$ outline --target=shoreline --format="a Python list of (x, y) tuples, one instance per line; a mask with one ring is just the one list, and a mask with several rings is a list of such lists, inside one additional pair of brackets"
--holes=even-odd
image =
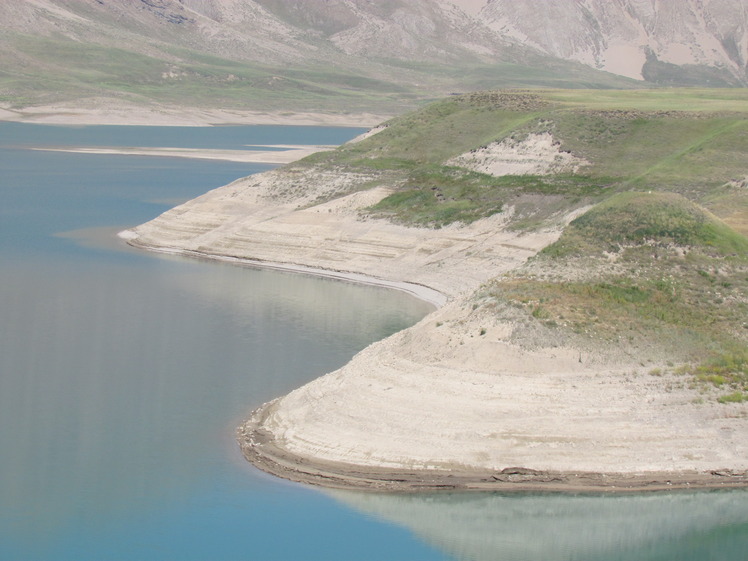
[(237, 429), (237, 440), (244, 458), (252, 465), (269, 474), (299, 483), (329, 488), (376, 492), (409, 492), (440, 491), (590, 493), (600, 494), (631, 493), (684, 490), (736, 489), (748, 487), (748, 471), (735, 471), (728, 469), (701, 471), (664, 472), (660, 471), (632, 473), (538, 470), (518, 466), (495, 470), (455, 468), (447, 470), (431, 469), (399, 469), (357, 465), (323, 460), (291, 453), (278, 444), (272, 433), (262, 428), (263, 423), (272, 413), (280, 397), (257, 408), (248, 420)]
[(399, 281), (392, 281), (358, 273), (311, 267), (298, 264), (276, 262), (207, 253), (192, 250), (158, 247), (136, 242), (137, 236), (132, 230), (126, 229), (116, 235), (132, 247), (158, 253), (185, 257), (198, 260), (223, 262), (240, 266), (314, 276), (338, 281), (379, 287), (391, 289), (406, 293), (438, 309), (445, 305), (448, 300), (447, 296), (438, 291), (424, 285)]
[[(570, 221), (581, 209), (562, 216), (557, 228), (526, 234), (507, 231), (501, 216), (487, 218), (465, 227), (437, 230), (411, 228), (359, 218), (357, 210), (375, 203), (390, 191), (381, 188), (312, 205), (319, 196), (349, 182), (363, 182), (367, 177), (335, 177), (314, 171), (287, 173), (277, 170), (228, 184), (165, 213), (150, 222), (119, 233), (131, 246), (163, 253), (318, 276), (403, 290), (438, 308), (414, 326), (368, 346), (343, 366), (258, 409), (237, 434), (245, 458), (258, 468), (285, 479), (333, 488), (393, 491), (467, 490), (484, 491), (621, 492), (748, 487), (747, 409), (741, 405), (721, 405), (704, 400), (682, 380), (647, 376), (659, 364), (657, 355), (637, 357), (626, 351), (585, 349), (540, 325), (529, 323), (510, 306), (477, 306), (473, 294), (482, 283), (519, 266), (558, 237), (561, 224)], [(302, 180), (307, 187), (303, 198), (284, 199)]]
[[(730, 410), (713, 404), (694, 405), (691, 390), (660, 390), (661, 380), (632, 373), (628, 361), (623, 372), (571, 348), (555, 347), (526, 352), (504, 339), (513, 327), (481, 316), (454, 290), (441, 293), (420, 284), (384, 280), (365, 274), (294, 264), (287, 245), (274, 238), (261, 241), (277, 250), (253, 252), (265, 258), (231, 255), (233, 245), (206, 245), (207, 251), (171, 244), (164, 237), (145, 235), (140, 227), (118, 233), (131, 246), (160, 253), (324, 277), (403, 290), (437, 307), (416, 325), (367, 347), (339, 370), (326, 375), (256, 410), (236, 435), (244, 457), (263, 472), (301, 483), (333, 488), (392, 492), (449, 491), (611, 493), (748, 487), (748, 470), (738, 436), (748, 419), (726, 418)], [(375, 448), (379, 459), (368, 456)], [(423, 281), (439, 278), (425, 274)], [(220, 190), (207, 198), (222, 196)]]
[(192, 159), (230, 161), (234, 162), (272, 164), (280, 165), (294, 162), (317, 152), (334, 149), (336, 146), (320, 145), (288, 146), (262, 145), (262, 148), (283, 148), (279, 150), (233, 150), (197, 149), (162, 147), (129, 147), (107, 148), (72, 147), (66, 148), (52, 147), (32, 148), (36, 151), (57, 152), (102, 155), (126, 155), (164, 157), (174, 157)]

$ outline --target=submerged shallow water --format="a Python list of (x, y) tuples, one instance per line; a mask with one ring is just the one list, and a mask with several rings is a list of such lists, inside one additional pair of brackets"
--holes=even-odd
[(748, 494), (741, 492), (612, 497), (533, 495), (379, 495), (311, 489), (265, 475), (245, 463), (234, 441), (234, 428), (255, 407), (341, 365), (363, 347), (419, 320), (430, 308), (403, 293), (310, 277), (153, 255), (129, 249), (113, 236), (118, 230), (146, 221), (178, 202), (270, 166), (152, 157), (88, 155), (30, 150), (37, 145), (230, 147), (269, 144), (336, 144), (361, 132), (353, 129), (274, 127), (165, 128), (127, 127), (50, 127), (0, 122), (0, 560), (263, 560), (616, 559), (743, 560), (748, 549)]

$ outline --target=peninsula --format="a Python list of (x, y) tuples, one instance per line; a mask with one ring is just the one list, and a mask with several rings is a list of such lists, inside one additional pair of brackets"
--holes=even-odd
[(509, 90), (456, 95), (387, 122), (335, 150), (317, 153), (273, 171), (241, 179), (177, 207), (121, 235), (132, 245), (148, 249), (294, 269), (404, 288), (432, 301), (439, 308), (414, 326), (366, 348), (347, 365), (259, 408), (237, 433), (245, 456), (260, 468), (290, 479), (328, 486), (374, 489), (490, 489), (617, 490), (742, 486), (748, 484), (748, 350), (748, 95), (745, 90), (543, 91)]

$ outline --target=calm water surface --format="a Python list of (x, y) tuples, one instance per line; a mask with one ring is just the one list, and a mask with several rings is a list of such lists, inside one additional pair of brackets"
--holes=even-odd
[(361, 131), (313, 127), (218, 127), (214, 128), (56, 127), (0, 123), (0, 559), (5, 560), (466, 560), (744, 560), (748, 546), (748, 494), (741, 492), (606, 497), (535, 495), (377, 495), (315, 490), (266, 476), (244, 462), (233, 439), (233, 428), (255, 407), (341, 365), (365, 345), (416, 322), (430, 308), (400, 293), (308, 277), (151, 255), (126, 248), (113, 237), (116, 231), (148, 220), (178, 202), (270, 166), (171, 158), (89, 155), (35, 151), (37, 146), (171, 146), (239, 149), (264, 144), (339, 144)]

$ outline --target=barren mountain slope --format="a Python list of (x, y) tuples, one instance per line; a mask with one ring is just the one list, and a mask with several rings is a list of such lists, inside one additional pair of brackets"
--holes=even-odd
[[(506, 38), (510, 37), (523, 44), (532, 45), (546, 53), (569, 60), (576, 60), (597, 68), (638, 79), (647, 79), (655, 82), (691, 78), (711, 79), (713, 83), (746, 84), (748, 56), (748, 3), (744, 0), (558, 0), (551, 2), (535, 2), (528, 0), (489, 0), (479, 17)], [(677, 69), (657, 62), (684, 67)]]
[(361, 0), (302, 1), (296, 0), (134, 0), (123, 2), (89, 0), (32, 0), (0, 3), (0, 101), (8, 107), (96, 97), (139, 103), (158, 102), (180, 105), (318, 110), (345, 109), (398, 112), (420, 100), (458, 91), (514, 86), (599, 87), (630, 88), (631, 82), (591, 68), (657, 83), (676, 84), (728, 85), (746, 84), (746, 0), (721, 0), (670, 2), (650, 0), (562, 0), (542, 3), (525, 0), (390, 0), (384, 3)]
[[(500, 27), (499, 1), (483, 6), (480, 0), (419, 0), (303, 2), (296, 0), (133, 0), (126, 2), (100, 2), (96, 0), (31, 0), (0, 3), (0, 102), (7, 108), (96, 99), (108, 104), (150, 104), (273, 111), (359, 112), (398, 113), (422, 100), (454, 92), (500, 87), (527, 86), (628, 88), (633, 81), (597, 71), (583, 64), (561, 60), (557, 55), (580, 58), (573, 52), (548, 49), (532, 37), (528, 47), (517, 41), (519, 24), (536, 26), (540, 18), (530, 8), (538, 4), (517, 4), (515, 13), (527, 17), (512, 29)], [(679, 80), (680, 70), (649, 61), (647, 76)], [(560, 32), (588, 33), (570, 26), (562, 31), (555, 23), (571, 16), (559, 12), (544, 33), (551, 37)], [(739, 54), (744, 45), (739, 31), (728, 31), (733, 50)], [(638, 43), (628, 47), (642, 57)]]

